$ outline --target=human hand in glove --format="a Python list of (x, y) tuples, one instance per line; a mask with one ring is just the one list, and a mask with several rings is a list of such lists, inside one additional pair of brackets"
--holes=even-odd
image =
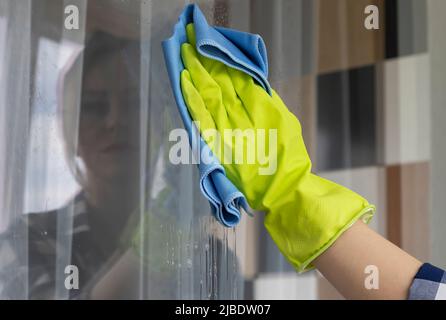
[(181, 53), (185, 69), (181, 75), (182, 93), (193, 121), (199, 121), (199, 128), (202, 136), (225, 169), (228, 177), (245, 196), (250, 206), (254, 209), (266, 212), (264, 223), (266, 228), (280, 250), (299, 273), (310, 269), (313, 261), (335, 242), (338, 237), (359, 219), (368, 222), (376, 209), (365, 199), (349, 189), (317, 176), (311, 173), (312, 164), (303, 141), (301, 126), (298, 119), (290, 112), (274, 90), (271, 96), (248, 75), (241, 71), (228, 67), (221, 62), (209, 59), (199, 54), (195, 47), (195, 36), (193, 24), (188, 24), (187, 29), (188, 43), (182, 44)]

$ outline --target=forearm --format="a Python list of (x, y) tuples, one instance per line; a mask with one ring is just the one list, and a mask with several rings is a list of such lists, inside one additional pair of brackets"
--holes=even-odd
[[(414, 277), (422, 263), (375, 232), (362, 222), (358, 221), (349, 229), (327, 250), (313, 262), (316, 267), (333, 286), (347, 299), (407, 299), (408, 291)], [(379, 289), (367, 289), (365, 285), (366, 276), (365, 270), (368, 265), (376, 266), (379, 273)]]

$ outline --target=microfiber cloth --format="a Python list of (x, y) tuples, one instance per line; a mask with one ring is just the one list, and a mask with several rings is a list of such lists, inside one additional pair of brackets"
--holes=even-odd
[(210, 155), (211, 161), (199, 161), (200, 185), (201, 191), (211, 204), (212, 213), (220, 223), (227, 227), (233, 227), (239, 223), (241, 216), (241, 207), (249, 214), (253, 214), (244, 196), (226, 176), (223, 167), (202, 138), (198, 136), (197, 130), (193, 123), (182, 95), (180, 80), (181, 71), (184, 70), (180, 50), (183, 43), (187, 42), (186, 25), (193, 22), (196, 34), (196, 46), (199, 53), (211, 59), (218, 60), (230, 67), (238, 69), (248, 74), (271, 95), (271, 88), (267, 79), (268, 71), (266, 48), (263, 40), (260, 36), (226, 28), (209, 26), (203, 14), (195, 3), (186, 6), (174, 28), (173, 35), (162, 43), (165, 60), (174, 96), (182, 119), (189, 136), (189, 141), (193, 147), (195, 141), (199, 146), (200, 154)]

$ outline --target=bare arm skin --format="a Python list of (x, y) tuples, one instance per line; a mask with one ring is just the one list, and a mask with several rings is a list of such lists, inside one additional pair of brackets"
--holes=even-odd
[[(407, 299), (409, 289), (414, 277), (422, 263), (375, 232), (362, 222), (358, 221), (348, 230), (326, 251), (314, 261), (314, 265), (335, 288), (347, 299)], [(379, 289), (366, 289), (364, 282), (368, 275), (364, 271), (367, 265), (374, 265), (378, 267), (379, 273)]]

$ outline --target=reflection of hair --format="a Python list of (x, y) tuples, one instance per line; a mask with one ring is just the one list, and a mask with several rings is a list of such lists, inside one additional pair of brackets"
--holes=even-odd
[(116, 37), (107, 33), (99, 31), (94, 33), (89, 39), (85, 48), (83, 58), (83, 63), (84, 77), (88, 75), (88, 71), (92, 69), (96, 64), (100, 63), (110, 56), (128, 47), (131, 42), (129, 40)]

